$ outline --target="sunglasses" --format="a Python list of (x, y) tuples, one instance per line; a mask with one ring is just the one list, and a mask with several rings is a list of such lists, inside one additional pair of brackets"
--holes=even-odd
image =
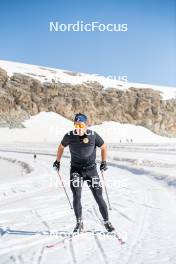
[(83, 123), (79, 124), (74, 124), (74, 127), (77, 128), (85, 128), (86, 125)]

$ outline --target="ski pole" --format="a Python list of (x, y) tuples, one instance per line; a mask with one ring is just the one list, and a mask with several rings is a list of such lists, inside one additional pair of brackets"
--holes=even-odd
[(112, 209), (109, 198), (107, 188), (105, 182), (103, 170), (101, 170), (101, 174), (104, 182), (104, 186), (107, 199), (109, 208), (109, 210), (113, 210)]
[(73, 209), (72, 205), (67, 192), (63, 182), (62, 179), (62, 178), (58, 170), (57, 171), (58, 175), (60, 179), (61, 183), (62, 186), (66, 195), (68, 201), (71, 208), (72, 209)]

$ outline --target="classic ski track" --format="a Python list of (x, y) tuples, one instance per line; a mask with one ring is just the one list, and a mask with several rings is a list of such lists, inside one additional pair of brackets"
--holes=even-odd
[(107, 264), (109, 263), (108, 259), (105, 252), (99, 239), (97, 235), (94, 235), (94, 238), (96, 242), (97, 246), (99, 249), (102, 255), (104, 263)]
[[(103, 255), (103, 262), (106, 264), (108, 264), (109, 263), (108, 258), (102, 245), (97, 235), (94, 235), (94, 239), (95, 243), (96, 244), (99, 251), (101, 255), (102, 257)], [(98, 217), (98, 222), (101, 222), (102, 225), (101, 219), (99, 217), (97, 212), (95, 213), (97, 219)], [(93, 205), (93, 209), (96, 211), (95, 207)], [(93, 215), (91, 210), (90, 212), (89, 210), (89, 212)], [(97, 222), (95, 219), (93, 220)]]
[(65, 250), (69, 253), (71, 259), (71, 263), (75, 264), (79, 263), (77, 261), (77, 259), (75, 251), (73, 244), (73, 240), (76, 236), (74, 237), (68, 237), (61, 239), (57, 242), (56, 243), (56, 247), (60, 245), (61, 244)]
[[(77, 260), (76, 255), (73, 244), (73, 239), (75, 238), (71, 237), (73, 238), (67, 238), (61, 239), (57, 242), (60, 244), (63, 244), (63, 248), (67, 250), (66, 244), (64, 243), (68, 241), (69, 245), (69, 252), (71, 257), (71, 261), (73, 264), (77, 264)], [(45, 228), (46, 226), (49, 231), (50, 229), (50, 228), (46, 221), (44, 220), (43, 219), (40, 215), (37, 210), (32, 211), (34, 212), (36, 216), (40, 219), (40, 221), (44, 226)], [(43, 254), (46, 247), (44, 246), (43, 245), (42, 250), (41, 254), (40, 254), (37, 262), (36, 263), (36, 264), (40, 264), (42, 259)]]
[(0, 208), (5, 207), (20, 201), (23, 199), (24, 200), (31, 198), (35, 195), (37, 194), (38, 195), (43, 194), (43, 192), (48, 191), (48, 188), (42, 188), (44, 189), (35, 190), (34, 192), (26, 193), (25, 192), (24, 197), (17, 197), (15, 200), (14, 197), (10, 197), (10, 198), (4, 201), (0, 202), (0, 207), (2, 207)]
[(36, 209), (32, 210), (31, 209), (32, 214), (38, 218), (44, 227), (46, 227), (48, 231), (50, 230), (50, 226), (48, 224), (41, 216)]
[[(42, 263), (42, 259), (44, 251), (44, 246), (40, 246), (39, 249), (34, 252), (34, 256), (33, 256), (31, 264), (40, 264)], [(24, 264), (26, 263), (25, 260), (24, 261), (21, 255), (19, 255), (18, 254), (17, 259), (20, 261), (16, 263)]]
[(3, 254), (7, 253), (14, 252), (17, 250), (22, 249), (27, 250), (28, 248), (41, 246), (41, 242), (42, 244), (46, 244), (48, 240), (48, 238), (47, 237), (43, 238), (39, 241), (36, 241), (36, 238), (34, 242), (34, 238), (32, 237), (28, 239), (27, 243), (26, 245), (26, 241), (24, 242), (25, 241), (20, 242), (22, 241), (17, 242), (15, 245), (10, 245), (8, 250), (2, 249), (3, 253), (0, 254), (0, 255)]
[(21, 256), (22, 255), (17, 255), (17, 253), (12, 254), (14, 255), (9, 256), (9, 260), (12, 261), (14, 262), (12, 263), (19, 264), (24, 264), (24, 262)]
[(73, 238), (72, 238), (70, 239), (69, 240), (69, 250), (72, 261), (73, 264), (77, 264), (78, 263), (77, 260), (75, 250), (73, 244)]
[[(100, 251), (103, 256), (104, 263), (106, 263), (106, 264), (110, 263), (108, 260), (108, 258), (106, 254), (104, 249), (103, 248), (99, 239), (98, 236), (94, 235), (96, 236), (94, 236), (96, 244)], [(92, 206), (94, 213), (94, 215), (90, 209), (89, 212), (93, 217), (95, 216), (97, 220), (97, 221), (94, 219), (95, 222), (98, 222), (105, 228), (101, 219), (98, 212), (97, 211), (95, 207), (95, 205), (93, 205), (93, 208)]]
[[(43, 255), (44, 255), (45, 247), (43, 244), (36, 253), (36, 257), (34, 257), (34, 262), (33, 260), (32, 264), (38, 264), (42, 263)], [(49, 230), (50, 228), (46, 221), (44, 220), (43, 219), (36, 209), (32, 210), (31, 213), (39, 219), (43, 226), (47, 228)]]
[(128, 221), (129, 221), (133, 223), (134, 223), (134, 220), (129, 217), (124, 213), (122, 212), (118, 209), (114, 207), (113, 210), (117, 212), (117, 213)]
[[(135, 230), (135, 234), (136, 234), (134, 239), (129, 245), (129, 250), (125, 253), (124, 257), (122, 256), (121, 258), (122, 262), (120, 263), (126, 264), (130, 264), (133, 257), (136, 251), (138, 242), (141, 238), (142, 237), (144, 236), (145, 232), (146, 225), (144, 224), (149, 213), (149, 208), (145, 207), (142, 208), (141, 218), (142, 218), (138, 224), (137, 223), (138, 228), (136, 229)], [(147, 201), (149, 198), (149, 192), (150, 191), (146, 190), (146, 195)]]
[[(139, 226), (135, 231), (137, 234), (132, 242), (129, 247), (128, 251), (124, 254), (123, 252), (123, 256), (121, 251), (120, 254), (121, 256), (122, 254), (122, 263), (120, 260), (120, 263), (127, 264), (129, 264), (135, 253), (137, 248), (137, 244), (140, 239), (144, 234), (145, 228), (144, 224), (149, 211), (147, 207), (143, 207), (142, 210)], [(38, 252), (38, 256), (36, 264), (40, 264), (42, 261), (43, 256), (44, 252), (44, 247), (41, 247)], [(10, 258), (13, 262), (17, 264), (22, 263), (20, 259), (18, 257), (18, 259), (13, 255), (11, 255)], [(72, 254), (70, 249), (70, 253), (72, 256), (72, 262), (75, 264), (77, 263), (74, 253)], [(101, 221), (99, 215), (94, 206), (94, 211), (97, 218)], [(26, 195), (25, 196), (25, 200), (33, 196), (34, 194), (34, 193)], [(95, 238), (96, 243), (97, 247), (101, 253), (101, 248), (103, 249), (100, 242), (100, 247), (99, 247)], [(42, 192), (48, 189), (46, 189), (42, 189), (35, 192), (36, 193), (44, 193)], [(12, 203), (14, 203), (19, 200), (21, 200), (21, 197), (9, 202)], [(3, 204), (3, 206), (9, 205), (9, 203), (7, 200), (7, 204)], [(63, 239), (64, 240), (60, 241), (62, 243), (63, 241), (63, 244), (67, 241)], [(147, 196), (148, 195), (150, 194), (146, 192)]]
[(34, 256), (34, 261), (33, 259), (32, 264), (41, 264), (43, 259), (45, 248), (45, 247), (46, 246), (42, 245), (37, 252), (35, 258)]
[[(135, 250), (138, 242), (141, 237), (143, 232), (144, 224), (146, 217), (146, 213), (148, 210), (148, 208), (144, 207), (143, 208), (142, 219), (139, 226), (136, 238), (135, 239), (131, 245), (130, 243), (130, 248), (127, 253), (126, 252), (124, 256), (122, 251), (121, 250), (118, 259), (115, 261), (118, 261), (118, 263), (126, 264), (130, 264), (131, 259), (135, 253)], [(101, 224), (103, 225), (101, 218), (100, 218), (98, 213), (94, 205), (93, 208), (94, 214)], [(136, 233), (137, 229), (135, 232)], [(124, 258), (125, 255), (125, 260)]]

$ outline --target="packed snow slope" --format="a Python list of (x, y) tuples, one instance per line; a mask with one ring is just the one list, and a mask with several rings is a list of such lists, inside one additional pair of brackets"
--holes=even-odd
[[(56, 113), (50, 112), (41, 112), (27, 120), (23, 123), (26, 128), (17, 128), (13, 129), (5, 128), (0, 128), (0, 143), (25, 142), (44, 142), (42, 143), (51, 142), (59, 142), (65, 134), (69, 131), (74, 129), (73, 122), (67, 119)], [(128, 124), (121, 124), (117, 122), (108, 121), (104, 122), (100, 125), (89, 127), (93, 130), (100, 134), (104, 139), (106, 143), (172, 143), (176, 142), (176, 138), (169, 138), (160, 136), (141, 126), (137, 126)]]
[[(93, 235), (83, 234), (70, 240), (54, 235), (50, 236), (46, 234), (49, 231), (56, 234), (59, 231), (71, 232), (75, 224), (74, 212), (70, 208), (56, 173), (52, 168), (52, 164), (55, 157), (43, 155), (38, 155), (36, 160), (33, 159), (33, 153), (0, 152), (0, 156), (6, 157), (1, 164), (0, 185), (0, 237), (1, 241), (0, 246), (0, 264), (9, 264), (55, 264), (59, 263), (64, 264), (80, 264), (84, 263), (101, 264), (176, 264), (176, 248), (175, 244), (176, 230), (176, 212), (175, 208), (176, 200), (176, 194), (174, 185), (166, 185), (162, 180), (162, 172), (159, 173), (156, 166), (144, 170), (142, 164), (135, 168), (126, 162), (122, 163), (117, 161), (105, 172), (105, 177), (112, 209), (109, 213), (110, 218), (118, 233), (127, 242), (121, 246), (115, 238), (101, 235)], [(89, 189), (85, 183), (82, 194), (83, 216), (85, 230), (98, 230), (103, 232), (104, 228), (101, 223), (101, 215)], [(70, 162), (69, 158), (63, 158), (60, 171), (70, 198), (73, 197), (69, 188), (69, 168)], [(166, 174), (170, 169), (169, 164), (160, 161), (160, 157), (148, 149), (148, 154), (150, 153), (153, 160), (165, 168)], [(27, 174), (20, 168), (18, 163), (10, 164), (10, 159), (16, 160), (20, 160), (34, 169)], [(174, 162), (175, 151), (165, 154), (171, 164), (171, 157)], [(54, 243), (58, 244), (53, 248), (46, 247)], [(139, 153), (134, 150), (133, 151), (133, 157)], [(152, 177), (158, 173), (158, 179)], [(8, 178), (4, 175), (8, 170)], [(158, 154), (161, 150), (158, 146)], [(105, 192), (103, 197), (106, 199)]]
[(171, 87), (161, 86), (146, 84), (126, 82), (113, 79), (112, 77), (110, 78), (94, 74), (77, 73), (69, 71), (58, 69), (46, 67), (39, 66), (8, 61), (0, 60), (0, 67), (7, 71), (8, 75), (11, 76), (15, 73), (20, 73), (37, 79), (42, 82), (52, 82), (53, 80), (56, 82), (69, 83), (73, 85), (80, 84), (87, 82), (97, 82), (101, 84), (105, 88), (110, 88), (127, 89), (131, 87), (138, 88), (150, 88), (161, 92), (161, 94), (164, 100), (174, 98), (176, 98), (176, 87)]

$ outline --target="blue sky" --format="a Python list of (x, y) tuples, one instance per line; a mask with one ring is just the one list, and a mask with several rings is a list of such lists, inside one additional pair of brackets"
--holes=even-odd
[[(101, 74), (107, 76), (127, 76), (129, 81), (165, 85), (176, 85), (176, 0), (91, 0), (87, 1), (55, 0), (36, 1), (12, 0), (3, 0), (0, 6), (0, 59), (16, 61), (53, 67), (81, 72)], [(74, 23), (81, 19), (86, 23), (93, 21), (98, 21), (102, 23), (128, 23), (128, 32), (49, 32), (49, 21), (58, 21), (61, 23)]]

